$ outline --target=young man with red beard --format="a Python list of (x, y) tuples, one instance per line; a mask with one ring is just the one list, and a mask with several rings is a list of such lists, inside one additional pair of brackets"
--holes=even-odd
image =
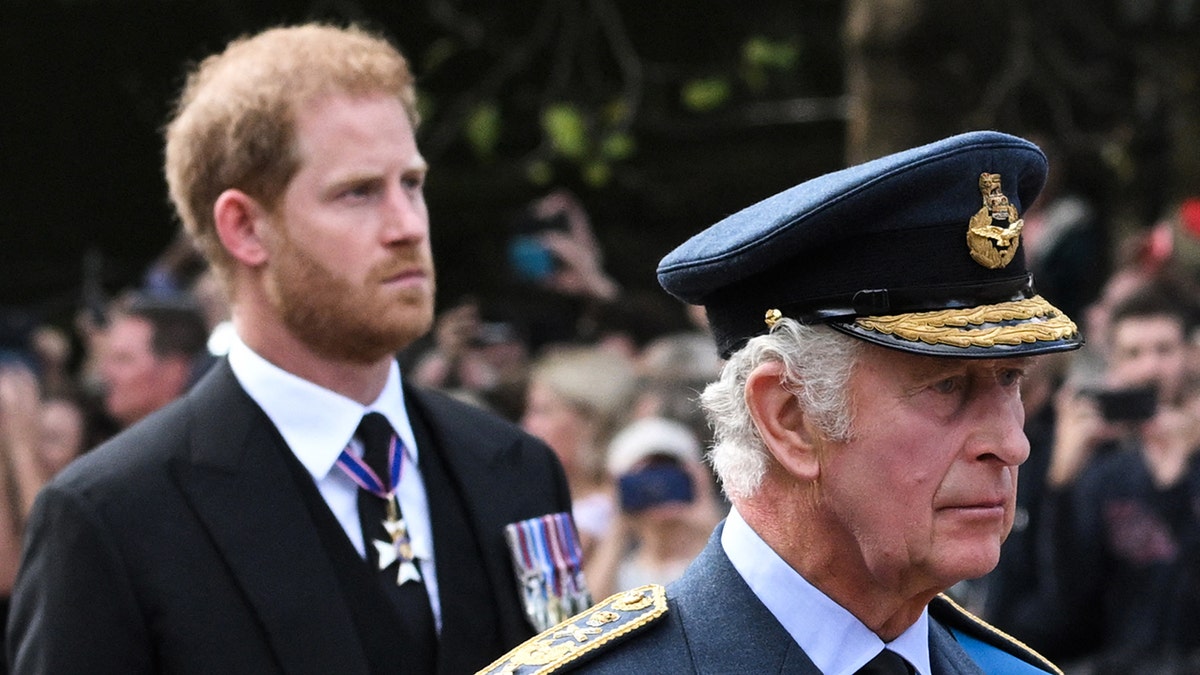
[(192, 72), (166, 131), (166, 171), (170, 192), (185, 227), (216, 270), (230, 299), (238, 339), (222, 362), (183, 399), (140, 422), (66, 471), (45, 490), (34, 512), (10, 623), (9, 661), (15, 673), (469, 673), (533, 633), (518, 591), (504, 533), (506, 524), (569, 510), (569, 496), (561, 468), (548, 448), (511, 425), (445, 397), (405, 385), (394, 355), (431, 328), (435, 282), (423, 185), (428, 167), (415, 142), (415, 93), (406, 61), (387, 41), (359, 29), (310, 25), (275, 29), (235, 41)]

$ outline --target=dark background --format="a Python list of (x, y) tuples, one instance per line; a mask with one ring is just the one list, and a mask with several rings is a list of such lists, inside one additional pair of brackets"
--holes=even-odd
[[(587, 207), (611, 273), (625, 288), (657, 293), (653, 270), (661, 256), (689, 235), (762, 197), (842, 165), (977, 127), (1048, 134), (1069, 159), (1065, 174), (1100, 208), (1112, 233), (1147, 227), (1185, 196), (1200, 192), (1200, 6), (1186, 0), (1021, 0), (982, 4), (947, 0), (764, 0), (746, 4), (719, 0), (489, 0), (318, 0), (307, 2), (216, 0), (0, 0), (0, 305), (5, 315), (67, 324), (81, 302), (85, 260), (97, 261), (99, 288), (108, 295), (141, 283), (142, 274), (177, 233), (161, 173), (161, 128), (189, 63), (218, 50), (231, 38), (273, 25), (314, 19), (362, 23), (392, 37), (413, 62), (424, 107), (418, 142), (433, 168), (427, 188), (443, 308), (470, 294), (485, 300), (510, 291), (504, 248), (508, 224), (518, 207), (557, 186), (570, 187)], [(577, 111), (585, 150), (574, 153), (557, 146), (542, 120), (547, 109), (565, 103)], [(613, 134), (628, 140), (626, 152), (611, 156), (597, 150)], [(690, 102), (688, 91), (698, 83), (709, 98)], [(496, 115), (491, 126), (478, 124), (478, 110)]]
[[(392, 37), (412, 60), (429, 111), (418, 136), (433, 167), (428, 185), (441, 303), (503, 287), (505, 226), (515, 209), (558, 184), (572, 188), (590, 212), (611, 273), (627, 288), (655, 288), (653, 269), (659, 258), (687, 235), (766, 195), (841, 164), (842, 126), (837, 111), (818, 120), (747, 123), (735, 110), (699, 116), (679, 107), (677, 82), (712, 71), (735, 71), (745, 36), (761, 32), (804, 37), (816, 78), (805, 78), (784, 92), (836, 98), (842, 89), (837, 53), (838, 3), (814, 2), (803, 14), (782, 3), (766, 3), (753, 16), (735, 2), (602, 3), (619, 14), (629, 44), (644, 64), (640, 118), (631, 126), (638, 146), (602, 187), (586, 183), (572, 165), (551, 158), (555, 179), (541, 186), (528, 180), (523, 163), (545, 143), (537, 127), (538, 108), (547, 100), (575, 100), (586, 106), (603, 104), (596, 92), (620, 87), (615, 60), (585, 3), (476, 3), (472, 14), (452, 14), (452, 3), (370, 2), (293, 3), (100, 0), (89, 2), (6, 2), (0, 10), (0, 242), (0, 305), (60, 322), (78, 307), (86, 253), (99, 258), (102, 286), (108, 294), (139, 283), (146, 267), (177, 233), (161, 172), (161, 129), (188, 63), (219, 49), (232, 37), (271, 25), (313, 19), (361, 22)], [(471, 96), (498, 100), (509, 118), (495, 152), (485, 159), (470, 150), (451, 118), (460, 99)], [(526, 67), (500, 77), (489, 71), (498, 59), (520, 48), (529, 54)], [(564, 55), (562, 43), (572, 21), (579, 36), (575, 56)], [(426, 67), (448, 43), (453, 53), (435, 69)], [(574, 59), (567, 77), (554, 63)]]

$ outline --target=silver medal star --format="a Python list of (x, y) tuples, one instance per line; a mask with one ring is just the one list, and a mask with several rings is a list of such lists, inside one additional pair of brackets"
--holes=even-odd
[[(379, 570), (384, 570), (399, 559), (400, 563), (397, 578), (397, 585), (402, 585), (409, 581), (420, 581), (420, 575), (415, 563), (415, 559), (411, 555), (411, 547), (406, 543), (402, 544), (398, 541), (394, 542), (386, 542), (374, 539), (373, 543), (377, 549)], [(404, 555), (402, 548), (407, 550), (408, 556)]]
[(376, 540), (372, 541), (378, 553), (378, 567), (382, 571), (398, 560), (400, 561), (397, 579), (397, 585), (402, 585), (409, 581), (420, 581), (420, 575), (416, 566), (411, 544), (404, 521), (389, 514), (388, 518), (383, 521), (384, 528), (392, 538), (391, 542)]

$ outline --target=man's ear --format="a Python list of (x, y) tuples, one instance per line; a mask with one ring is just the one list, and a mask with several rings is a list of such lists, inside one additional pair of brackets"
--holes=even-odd
[(266, 225), (268, 213), (256, 199), (239, 190), (230, 188), (221, 193), (214, 204), (214, 218), (217, 234), (224, 248), (237, 260), (250, 267), (255, 267), (264, 263), (269, 258), (267, 249), (263, 244), (263, 229)]
[(748, 376), (745, 389), (746, 401), (751, 415), (768, 451), (789, 474), (806, 481), (814, 481), (819, 477), (820, 467), (818, 460), (819, 433), (809, 421), (796, 396), (785, 388), (783, 379), (784, 365), (779, 362), (769, 362), (759, 366)]

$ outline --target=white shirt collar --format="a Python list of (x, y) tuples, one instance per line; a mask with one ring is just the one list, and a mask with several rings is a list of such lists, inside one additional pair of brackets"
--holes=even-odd
[(398, 364), (393, 359), (385, 386), (377, 399), (367, 406), (297, 376), (269, 362), (246, 345), (239, 337), (235, 336), (229, 347), (228, 360), (236, 378), (251, 397), (264, 411), (278, 430), (291, 450), (314, 478), (319, 481), (329, 473), (343, 449), (347, 447), (364, 413), (377, 410), (386, 417), (404, 444), (407, 456), (416, 465), (417, 449), (406, 411)]
[(851, 675), (886, 646), (908, 660), (920, 675), (931, 675), (928, 634), (928, 609), (924, 611), (916, 622), (896, 639), (886, 644), (854, 616), (806, 580), (775, 553), (744, 520), (734, 507), (730, 512), (723, 529), (721, 543), (733, 566), (752, 590), (824, 675)]

